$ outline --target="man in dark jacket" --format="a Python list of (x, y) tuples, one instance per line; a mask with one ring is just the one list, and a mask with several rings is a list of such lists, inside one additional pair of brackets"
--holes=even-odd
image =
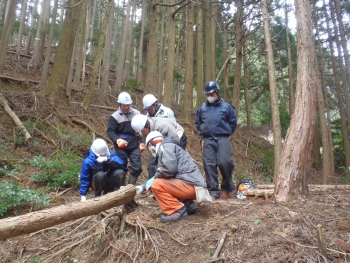
[[(233, 106), (223, 101), (219, 95), (219, 84), (213, 80), (205, 84), (205, 93), (207, 97), (206, 101), (197, 111), (195, 124), (198, 130), (203, 137), (201, 141), (203, 165), (206, 177), (207, 188), (213, 200), (220, 198), (225, 199), (229, 197), (229, 193), (235, 189), (232, 179), (232, 175), (234, 168), (234, 163), (232, 158), (231, 145), (229, 138), (231, 134), (233, 134), (237, 125), (237, 120), (234, 108)], [(219, 167), (223, 178), (220, 192), (219, 188), (217, 167)]]
[(157, 167), (155, 175), (144, 184), (136, 187), (137, 189), (137, 193), (140, 193), (151, 188), (158, 204), (165, 215), (162, 216), (160, 220), (165, 223), (170, 222), (175, 222), (185, 218), (197, 208), (197, 205), (192, 201), (196, 199), (196, 194), (195, 187), (205, 187), (204, 179), (199, 169), (188, 153), (180, 147), (178, 142), (173, 139), (169, 138), (164, 139), (161, 133), (157, 131), (151, 131), (146, 139), (146, 147), (157, 160)]
[(125, 185), (125, 181), (126, 171), (124, 161), (116, 155), (113, 151), (108, 149), (106, 142), (102, 139), (96, 139), (93, 143), (90, 150), (87, 154), (86, 158), (83, 160), (82, 167), (80, 173), (80, 188), (79, 193), (81, 196), (81, 201), (85, 201), (87, 193), (90, 187), (94, 190), (95, 197), (110, 192), (117, 190), (121, 187)]
[(142, 171), (140, 145), (139, 139), (136, 135), (134, 130), (131, 126), (131, 121), (134, 116), (140, 114), (140, 112), (132, 107), (131, 106), (132, 102), (131, 97), (127, 92), (121, 92), (118, 97), (119, 109), (111, 115), (109, 121), (107, 130), (107, 134), (114, 144), (116, 154), (124, 160), (126, 168), (127, 167), (128, 159), (129, 157), (131, 168), (128, 183), (135, 185), (138, 178)]

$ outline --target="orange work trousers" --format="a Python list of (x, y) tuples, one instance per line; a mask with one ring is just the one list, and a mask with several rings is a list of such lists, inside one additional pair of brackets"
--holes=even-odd
[(180, 209), (184, 206), (178, 199), (188, 199), (192, 200), (196, 199), (196, 195), (194, 186), (189, 184), (184, 183), (181, 179), (168, 179), (158, 178), (153, 181), (152, 186), (152, 191), (155, 197), (157, 202), (161, 209), (166, 215), (170, 215)]

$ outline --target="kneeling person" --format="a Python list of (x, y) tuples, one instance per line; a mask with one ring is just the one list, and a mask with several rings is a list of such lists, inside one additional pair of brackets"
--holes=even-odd
[(173, 139), (169, 138), (164, 139), (161, 133), (157, 131), (151, 131), (146, 138), (146, 146), (149, 152), (158, 159), (155, 175), (144, 184), (137, 187), (137, 193), (147, 190), (151, 187), (155, 198), (162, 211), (165, 213), (160, 220), (165, 223), (170, 222), (175, 222), (185, 218), (198, 207), (193, 201), (196, 197), (195, 186), (202, 187), (207, 187), (199, 169), (188, 153), (179, 146), (179, 142)]
[(87, 193), (90, 187), (94, 190), (94, 197), (99, 196), (119, 189), (120, 187), (125, 185), (125, 178), (127, 169), (124, 164), (124, 161), (119, 157), (111, 150), (110, 151), (106, 143), (103, 139), (96, 139), (93, 143), (90, 150), (87, 154), (86, 158), (83, 160), (82, 167), (80, 173), (80, 188), (79, 193), (81, 196), (81, 201), (85, 201)]

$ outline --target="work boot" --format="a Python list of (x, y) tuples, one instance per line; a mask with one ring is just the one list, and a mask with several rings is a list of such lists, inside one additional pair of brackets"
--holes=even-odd
[(185, 200), (181, 202), (184, 204), (188, 215), (193, 214), (198, 207), (196, 203), (192, 200)]
[(136, 185), (136, 180), (137, 182), (138, 177), (133, 175), (130, 175), (129, 177), (128, 184)]
[(224, 200), (229, 198), (229, 192), (224, 190), (221, 190), (220, 197), (221, 199), (225, 199)]
[(160, 219), (160, 221), (164, 223), (175, 222), (179, 221), (188, 217), (188, 215), (185, 206), (183, 206), (183, 207), (172, 214), (168, 216), (166, 215), (162, 215)]

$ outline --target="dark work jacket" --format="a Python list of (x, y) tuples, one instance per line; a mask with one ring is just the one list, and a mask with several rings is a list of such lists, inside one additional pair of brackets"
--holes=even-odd
[(237, 119), (235, 111), (233, 106), (221, 100), (220, 96), (217, 101), (213, 103), (209, 103), (208, 100), (198, 109), (196, 116), (195, 124), (198, 130), (203, 137), (212, 137), (217, 140), (221, 137), (228, 137), (233, 134), (236, 128), (237, 124)]
[(129, 112), (125, 114), (120, 108), (115, 112), (111, 115), (108, 123), (107, 134), (113, 142), (116, 149), (118, 148), (117, 141), (118, 139), (122, 139), (128, 142), (128, 145), (124, 149), (134, 149), (139, 147), (139, 139), (131, 125), (131, 121), (134, 116), (140, 114), (139, 111), (131, 107)]

